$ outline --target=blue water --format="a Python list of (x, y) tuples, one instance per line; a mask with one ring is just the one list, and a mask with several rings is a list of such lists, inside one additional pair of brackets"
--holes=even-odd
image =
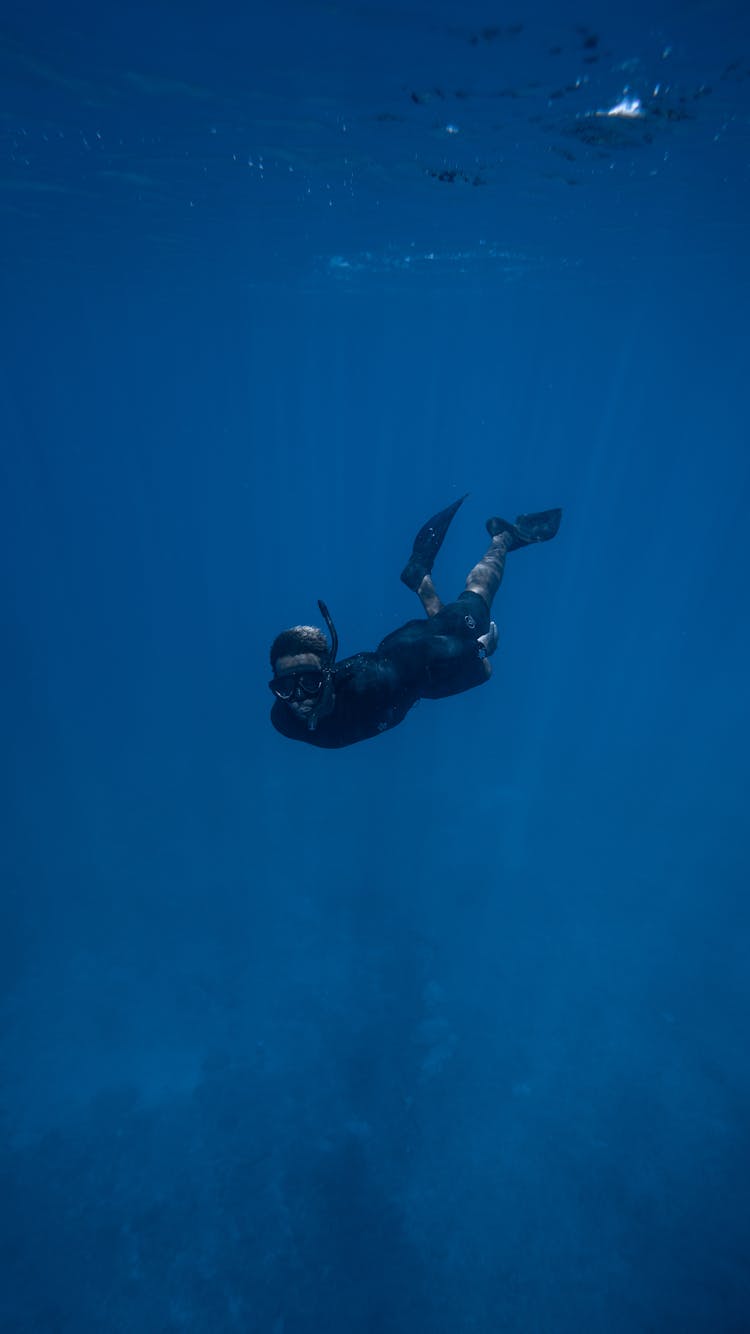
[[(0, 1327), (9, 1334), (581, 1334), (737, 1334), (750, 1328), (747, 814), (749, 641), (747, 608), (750, 19), (744, 3), (499, 7), (455, 0), (354, 3), (11, 4), (0, 25), (0, 327), (0, 575), (3, 605), (0, 1246)], [(486, 544), (485, 517), (563, 505), (563, 527), (554, 543), (512, 555), (496, 605), (501, 644), (489, 686), (416, 708), (392, 734), (328, 754), (281, 738), (269, 727), (268, 644), (281, 627), (315, 619), (317, 597), (331, 605), (345, 655), (371, 646), (419, 608), (397, 577), (423, 520), (468, 490), (434, 572), (443, 597), (453, 597)]]

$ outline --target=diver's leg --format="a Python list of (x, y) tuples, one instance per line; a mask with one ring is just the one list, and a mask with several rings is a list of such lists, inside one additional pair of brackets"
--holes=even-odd
[(500, 586), (504, 572), (505, 558), (508, 552), (522, 547), (549, 540), (555, 536), (560, 526), (562, 510), (557, 509), (518, 516), (515, 525), (497, 516), (487, 520), (486, 526), (492, 540), (490, 547), (485, 555), (467, 576), (466, 591), (476, 592), (483, 597), (489, 608)]
[(417, 594), (428, 617), (433, 617), (443, 608), (443, 604), (437, 592), (430, 574), (425, 574), (416, 590)]
[(507, 551), (511, 548), (512, 536), (505, 531), (494, 536), (486, 553), (467, 575), (465, 587), (465, 591), (480, 594), (489, 609), (502, 581)]

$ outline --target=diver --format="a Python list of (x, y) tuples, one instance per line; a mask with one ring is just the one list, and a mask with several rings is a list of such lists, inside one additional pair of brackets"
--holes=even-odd
[(523, 547), (552, 539), (560, 528), (561, 509), (519, 516), (514, 524), (494, 516), (485, 524), (491, 540), (488, 550), (467, 576), (464, 589), (455, 601), (443, 605), (432, 579), (433, 564), (453, 518), (465, 495), (430, 519), (417, 533), (410, 558), (400, 577), (418, 596), (428, 619), (411, 620), (384, 638), (374, 652), (360, 652), (337, 663), (338, 637), (326, 603), (317, 602), (331, 639), (315, 626), (301, 625), (282, 631), (271, 644), (270, 658), (273, 675), (269, 685), (275, 699), (271, 712), (272, 725), (286, 737), (324, 748), (344, 747), (388, 731), (401, 722), (418, 700), (444, 698), (486, 683), (492, 672), (491, 658), (497, 647), (499, 632), (489, 613), (503, 577), (506, 554)]

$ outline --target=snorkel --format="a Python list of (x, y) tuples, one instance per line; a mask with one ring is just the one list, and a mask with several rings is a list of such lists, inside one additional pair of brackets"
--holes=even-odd
[(329, 633), (331, 641), (331, 645), (328, 663), (328, 669), (332, 669), (335, 663), (338, 649), (338, 636), (331, 616), (326, 604), (322, 600), (318, 599), (318, 607), (326, 623)]
[(318, 606), (327, 626), (331, 643), (328, 660), (322, 671), (324, 683), (319, 702), (307, 721), (307, 728), (311, 731), (316, 730), (319, 719), (326, 716), (331, 710), (333, 706), (333, 686), (335, 675), (334, 667), (338, 649), (338, 636), (331, 616), (327, 606), (322, 600), (318, 599)]

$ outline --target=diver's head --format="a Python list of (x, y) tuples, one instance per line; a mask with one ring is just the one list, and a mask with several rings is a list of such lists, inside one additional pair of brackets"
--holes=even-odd
[(274, 675), (269, 685), (276, 698), (286, 704), (295, 717), (307, 722), (313, 720), (319, 710), (326, 687), (329, 683), (329, 665), (331, 656), (327, 639), (322, 630), (312, 626), (295, 626), (280, 633), (273, 642), (270, 652), (271, 665)]

